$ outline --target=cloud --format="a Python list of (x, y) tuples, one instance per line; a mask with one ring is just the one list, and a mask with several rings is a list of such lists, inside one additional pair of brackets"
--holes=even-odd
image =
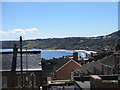
[(15, 29), (10, 32), (12, 33), (22, 34), (26, 34), (25, 30), (21, 29)]
[(18, 30), (18, 32), (25, 31), (22, 29), (14, 29), (13, 31), (17, 32)]
[(38, 31), (38, 29), (36, 28), (32, 28), (30, 29), (26, 29), (26, 31), (31, 31), (29, 32), (34, 31)]
[(33, 32), (34, 31), (35, 32), (39, 30), (36, 28), (25, 29), (17, 28), (19, 29), (15, 29), (8, 31), (4, 31), (0, 30), (0, 34), (2, 35), (13, 34), (17, 34), (24, 35), (29, 32)]
[(0, 31), (0, 34), (5, 35), (7, 35), (7, 32), (4, 31)]

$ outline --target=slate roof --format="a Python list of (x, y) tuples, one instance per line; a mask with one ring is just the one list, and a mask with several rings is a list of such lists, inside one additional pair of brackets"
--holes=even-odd
[(76, 72), (80, 72), (86, 74), (88, 73), (88, 71), (92, 73), (94, 72), (94, 68), (97, 69), (96, 73), (98, 74), (102, 71), (102, 67), (101, 64), (102, 66), (101, 62), (104, 61), (105, 58), (108, 58), (106, 57), (104, 57), (104, 58), (97, 61), (95, 61), (89, 62), (85, 64), (79, 68), (73, 71)]
[(114, 64), (114, 55), (111, 55), (108, 57), (103, 58), (103, 61), (100, 63), (105, 64), (110, 66), (114, 66), (115, 62)]
[(57, 70), (69, 61), (72, 60), (70, 58), (67, 58), (63, 59), (56, 60), (57, 62), (57, 64), (52, 67), (55, 67), (55, 70)]
[[(72, 59), (65, 57), (67, 58), (57, 58), (59, 59), (50, 60), (49, 62), (45, 62), (45, 65), (43, 67), (43, 71), (42, 74), (43, 72), (43, 77), (45, 77), (50, 76), (53, 71), (53, 70), (57, 70), (61, 67), (66, 63)], [(50, 65), (50, 61), (55, 61), (57, 63), (55, 64), (51, 64)]]
[[(94, 68), (95, 68), (100, 71), (102, 71), (102, 66), (100, 65), (105, 64), (110, 66), (114, 66), (115, 65), (114, 60), (115, 60), (114, 55), (117, 53), (115, 53), (109, 56), (107, 56), (97, 61), (93, 61), (89, 63), (84, 64), (83, 66), (73, 71), (76, 72), (82, 72), (86, 74), (89, 72), (87, 71), (92, 72), (93, 72)], [(118, 59), (120, 60), (120, 54), (116, 54), (118, 55)]]
[(76, 83), (80, 88), (78, 89), (85, 90), (90, 90), (90, 81), (85, 81), (83, 82), (79, 81), (75, 81), (75, 85)]
[(93, 72), (94, 68), (100, 69), (98, 70), (101, 71), (101, 64), (98, 62), (91, 62), (86, 64), (85, 64), (79, 68), (73, 71), (76, 72), (80, 72), (86, 74), (89, 72), (87, 71), (92, 72)]
[[(40, 51), (33, 51), (35, 52), (31, 51), (28, 51), (27, 57), (28, 65), (28, 70), (42, 70), (41, 65), (41, 57), (40, 59), (41, 56)], [(1, 55), (2, 53), (2, 57), (0, 57), (0, 60), (2, 60), (2, 69), (3, 71), (6, 70), (10, 71), (11, 69), (12, 64), (13, 52), (4, 52), (0, 53)], [(23, 65), (23, 70), (27, 69), (26, 68), (26, 54), (24, 51), (22, 55)], [(20, 70), (20, 53), (17, 54), (17, 59), (16, 64), (17, 62), (16, 66), (16, 70)]]
[[(103, 58), (104, 60), (100, 63), (102, 63), (109, 66), (114, 67), (115, 65), (115, 60), (119, 60), (120, 62), (120, 54), (115, 53), (113, 54), (108, 57)], [(117, 56), (116, 57), (116, 55), (117, 55)]]

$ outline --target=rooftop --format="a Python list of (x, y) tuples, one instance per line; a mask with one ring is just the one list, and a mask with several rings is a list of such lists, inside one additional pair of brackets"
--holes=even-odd
[[(26, 54), (24, 51), (22, 55), (23, 65), (23, 70), (26, 70), (26, 60), (27, 60), (28, 66), (28, 70), (31, 70), (29, 71), (34, 70), (42, 70), (41, 65), (41, 55), (39, 50), (39, 52), (37, 51), (28, 51), (27, 54), (27, 59), (26, 58)], [(1, 52), (0, 54), (2, 54), (2, 58), (1, 56), (0, 59), (2, 62), (2, 71), (10, 71), (11, 69), (13, 57), (13, 52)], [(21, 70), (20, 69), (20, 54), (18, 51), (17, 55), (16, 68), (17, 71)]]
[[(108, 65), (112, 67), (115, 65), (115, 61), (114, 63), (115, 59), (116, 59), (120, 60), (120, 57), (118, 53), (116, 56), (116, 53), (113, 53), (113, 54), (109, 56), (105, 56), (105, 57), (96, 61), (93, 60), (92, 62), (89, 62), (85, 64), (79, 68), (73, 71), (76, 72), (80, 72), (85, 74), (89, 74), (87, 73), (89, 72), (93, 73), (95, 67), (97, 69), (96, 74), (99, 74), (102, 70), (102, 69), (101, 65), (104, 64)], [(117, 59), (116, 57), (117, 55)]]
[(101, 65), (99, 61), (95, 62), (96, 61), (92, 61), (92, 62), (85, 64), (79, 68), (73, 71), (76, 72), (80, 72), (86, 74), (89, 72), (93, 72), (94, 68), (99, 68), (97, 69), (101, 70)]
[(78, 87), (79, 86), (81, 89), (82, 90), (90, 90), (90, 81), (85, 81), (83, 82), (79, 81), (75, 81), (75, 85), (76, 83)]
[(65, 57), (65, 58), (54, 59), (48, 60), (50, 61), (45, 61), (42, 66), (44, 67), (42, 67), (43, 69), (43, 73), (44, 77), (50, 76), (50, 74), (51, 74), (53, 70), (57, 70), (61, 67), (66, 63), (71, 60), (70, 59), (70, 58)]
[(112, 67), (116, 66), (115, 65), (115, 60), (120, 60), (120, 53), (119, 55), (116, 59), (116, 53), (115, 53), (111, 55), (102, 59), (104, 60), (100, 63), (108, 65)]

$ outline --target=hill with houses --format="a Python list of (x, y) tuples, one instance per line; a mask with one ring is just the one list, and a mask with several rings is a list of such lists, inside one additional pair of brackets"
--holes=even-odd
[[(74, 37), (58, 38), (54, 38), (42, 39), (28, 40), (24, 40), (23, 43), (23, 47), (26, 46), (30, 49), (60, 49), (75, 50), (79, 50), (77, 49), (84, 50), (92, 50), (96, 51), (102, 49), (109, 49), (113, 50), (114, 48), (115, 43), (117, 38), (120, 37), (120, 30), (117, 31), (112, 33), (104, 36), (90, 37)], [(2, 42), (2, 48), (5, 49), (12, 49), (15, 42), (17, 45), (19, 49), (19, 41), (0, 41), (1, 44)]]

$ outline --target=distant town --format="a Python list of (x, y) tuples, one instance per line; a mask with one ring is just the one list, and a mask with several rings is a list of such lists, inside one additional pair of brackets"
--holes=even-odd
[[(108, 47), (105, 48), (101, 47), (98, 48), (97, 43), (95, 49), (90, 48), (89, 45), (85, 48), (82, 49), (87, 50), (93, 50), (96, 52), (86, 53), (86, 57), (82, 58), (84, 57), (79, 56), (77, 51), (73, 51), (73, 55), (63, 56), (59, 58), (52, 57), (54, 58), (52, 59), (46, 60), (43, 58), (41, 58), (41, 51), (26, 51), (29, 47), (30, 43), (29, 44), (24, 41), (23, 39), (22, 41), (22, 35), (18, 41), (3, 41), (3, 49), (13, 48), (13, 52), (0, 52), (2, 65), (2, 70), (1, 68), (2, 76), (2, 85), (0, 88), (3, 90), (55, 90), (109, 90), (107, 89), (114, 90), (119, 90), (120, 88), (120, 36), (120, 30), (116, 32), (106, 36), (92, 37), (86, 38), (88, 37), (83, 37), (79, 38), (80, 42), (84, 42), (80, 40), (112, 40), (116, 43), (113, 43), (110, 41), (105, 42), (106, 44), (107, 45), (112, 46), (112, 48)], [(34, 44), (34, 42), (45, 41), (40, 39), (41, 40), (26, 40)], [(77, 39), (77, 37), (75, 38), (66, 38), (67, 40), (72, 39)], [(45, 40), (48, 42), (49, 41), (50, 43), (50, 38)], [(99, 43), (102, 45), (104, 42), (103, 42)], [(51, 39), (52, 40), (57, 40), (55, 39)], [(111, 45), (111, 43), (113, 44), (115, 45)], [(60, 49), (64, 49), (66, 48), (62, 48)], [(27, 45), (25, 48), (26, 43)]]

